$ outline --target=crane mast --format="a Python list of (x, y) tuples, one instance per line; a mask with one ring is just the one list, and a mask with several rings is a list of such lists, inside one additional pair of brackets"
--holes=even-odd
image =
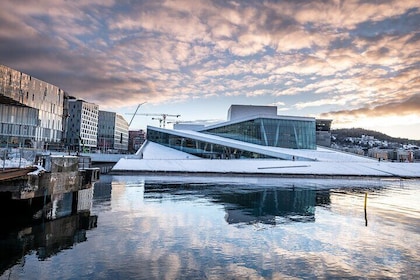
[(140, 104), (139, 104), (136, 109), (130, 121), (128, 126), (130, 127), (132, 122), (133, 121), (135, 116), (136, 116), (137, 112), (141, 105), (145, 104), (146, 103), (148, 102), (144, 102)]

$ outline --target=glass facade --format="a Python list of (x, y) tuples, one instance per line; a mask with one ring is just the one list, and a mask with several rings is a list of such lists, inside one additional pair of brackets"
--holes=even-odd
[(121, 115), (117, 114), (116, 114), (115, 118), (115, 122), (114, 143), (114, 148), (120, 151), (127, 151), (128, 149), (128, 123)]
[(32, 145), (32, 141), (35, 137), (36, 128), (38, 124), (38, 110), (34, 108), (19, 106), (0, 104), (0, 146), (6, 146), (10, 144), (18, 146), (26, 146), (30, 147)]
[(202, 158), (215, 159), (237, 159), (260, 158), (273, 158), (273, 157), (259, 153), (243, 150), (231, 147), (225, 145), (221, 145), (213, 143), (180, 136), (161, 131), (155, 130), (149, 126), (147, 133), (147, 138), (148, 140), (162, 145), (171, 148), (197, 156)]
[(257, 118), (241, 122), (227, 125), (211, 129), (201, 131), (201, 132), (227, 138), (265, 146), (269, 146), (296, 149), (316, 149), (316, 138), (315, 119), (305, 119)]
[[(34, 108), (38, 114), (32, 118), (36, 121), (35, 133), (29, 136), (40, 145), (43, 143), (59, 143), (63, 137), (62, 133), (63, 129), (63, 105), (64, 91), (53, 85), (43, 81), (34, 78), (26, 74), (3, 65), (0, 65), (0, 104), (11, 105)], [(17, 119), (21, 118), (18, 112), (14, 117)], [(32, 126), (30, 119), (26, 126)]]

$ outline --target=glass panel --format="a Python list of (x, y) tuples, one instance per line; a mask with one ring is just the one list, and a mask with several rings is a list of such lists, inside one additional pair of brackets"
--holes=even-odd
[(299, 120), (277, 119), (270, 119), (262, 118), (224, 126), (208, 130), (202, 132), (227, 138), (261, 145), (297, 149), (316, 149), (316, 143), (315, 120)]
[(148, 128), (147, 139), (153, 142), (178, 150), (203, 158), (220, 159), (233, 159), (256, 158), (273, 158), (273, 157), (262, 154), (252, 152), (212, 143), (193, 139), (180, 136), (172, 135), (164, 132), (156, 131), (151, 128)]

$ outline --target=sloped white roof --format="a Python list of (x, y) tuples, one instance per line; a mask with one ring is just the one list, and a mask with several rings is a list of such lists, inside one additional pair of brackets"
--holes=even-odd
[(141, 158), (146, 159), (199, 159), (199, 157), (180, 151), (167, 147), (161, 145), (150, 141), (146, 141), (137, 153)]
[[(345, 176), (400, 177), (420, 178), (420, 163), (400, 163), (371, 161), (347, 161), (340, 159), (339, 153), (335, 154), (335, 162), (331, 156), (328, 161), (296, 161), (269, 159), (196, 159), (191, 158), (187, 159), (173, 158), (172, 159), (162, 158), (169, 149), (156, 143), (150, 144), (156, 159), (129, 159), (123, 158), (119, 160), (112, 170), (114, 173), (125, 172), (142, 172), (153, 173), (157, 172), (166, 173), (185, 173), (206, 174), (210, 173), (219, 174), (246, 174), (254, 176), (268, 175), (321, 176)], [(162, 148), (160, 152), (158, 150)]]
[(246, 150), (276, 156), (285, 159), (295, 158), (297, 160), (265, 159), (204, 159), (148, 141), (139, 151), (144, 159), (133, 159), (123, 158), (119, 160), (112, 170), (114, 173), (129, 172), (177, 174), (235, 174), (254, 176), (270, 175), (287, 176), (355, 176), (420, 178), (420, 163), (406, 163), (378, 162), (377, 160), (320, 147), (315, 150), (299, 149), (291, 149), (262, 146), (193, 131), (170, 130), (154, 127), (156, 131), (169, 132), (175, 135)]
[(348, 161), (375, 161), (370, 158), (358, 156), (353, 154), (349, 154), (319, 147), (315, 150), (305, 149), (292, 149), (259, 145), (213, 135), (195, 131), (187, 130), (173, 130), (153, 127), (154, 130), (179, 136), (212, 143), (248, 151), (254, 152), (271, 156), (282, 159), (291, 160), (294, 158), (296, 160), (321, 161), (335, 161), (339, 160)]

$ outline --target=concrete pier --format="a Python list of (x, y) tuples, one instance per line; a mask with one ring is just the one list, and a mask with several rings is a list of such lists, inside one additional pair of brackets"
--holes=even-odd
[(35, 164), (36, 168), (17, 171), (15, 171), (14, 176), (6, 176), (0, 177), (0, 192), (4, 198), (4, 193), (8, 193), (10, 198), (16, 200), (32, 199), (32, 198), (48, 196), (65, 193), (74, 192), (91, 187), (95, 182), (99, 180), (99, 168), (88, 168), (84, 158), (80, 169), (80, 158), (76, 156), (65, 156), (43, 155), (37, 157)]

